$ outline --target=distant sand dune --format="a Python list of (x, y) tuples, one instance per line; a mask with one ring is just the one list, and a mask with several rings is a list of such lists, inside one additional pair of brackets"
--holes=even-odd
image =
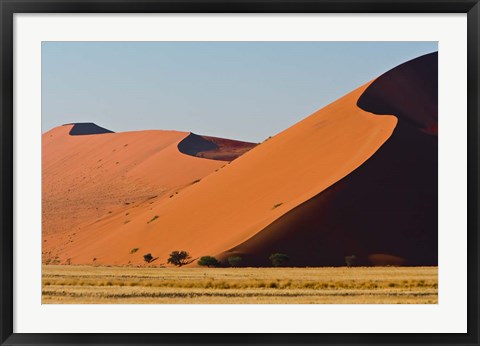
[(201, 178), (219, 168), (227, 162), (198, 159), (179, 153), (176, 147), (179, 141), (187, 137), (188, 133), (173, 131), (141, 131), (121, 133), (110, 133), (75, 136), (70, 135), (71, 131), (76, 125), (72, 124), (58, 127), (44, 134), (42, 138), (43, 217), (42, 221), (44, 241), (43, 245), (44, 260), (49, 258), (54, 260), (60, 251), (67, 250), (66, 260), (72, 256), (68, 250), (72, 244), (82, 241), (87, 245), (95, 240), (89, 238), (87, 229), (93, 229), (95, 238), (95, 226), (105, 221), (114, 219), (120, 215), (129, 216), (122, 220), (122, 224), (135, 217), (136, 213), (144, 207), (149, 207), (150, 203), (177, 193), (197, 179)]

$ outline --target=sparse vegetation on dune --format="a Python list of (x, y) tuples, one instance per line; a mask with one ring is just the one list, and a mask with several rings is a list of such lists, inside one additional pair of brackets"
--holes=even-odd
[(288, 255), (281, 253), (273, 253), (269, 258), (269, 259), (274, 267), (278, 267), (286, 265), (290, 259)]
[(227, 261), (231, 267), (238, 267), (242, 261), (242, 257), (238, 256), (230, 256), (232, 257), (228, 257)]
[(153, 218), (146, 223), (148, 224), (156, 220), (156, 218), (157, 220), (159, 216), (157, 215), (153, 216), (155, 217), (151, 217)]
[(187, 264), (191, 263), (190, 258), (191, 258), (188, 252), (186, 251), (175, 251), (171, 252), (167, 261), (167, 263), (172, 264), (179, 267)]
[(149, 263), (154, 259), (151, 253), (148, 253), (143, 256), (145, 262)]
[(221, 264), (215, 257), (211, 256), (204, 256), (199, 259), (198, 263), (200, 266), (215, 267), (219, 266)]
[(142, 268), (75, 266), (43, 266), (43, 303), (278, 303), (330, 303), (334, 304), (349, 303), (366, 303), (370, 304), (383, 303), (438, 303), (438, 267), (374, 267), (332, 268), (181, 268)]
[(350, 255), (352, 256), (346, 256), (345, 258), (345, 262), (347, 266), (347, 267), (351, 267), (355, 265), (356, 261), (356, 256), (354, 255)]

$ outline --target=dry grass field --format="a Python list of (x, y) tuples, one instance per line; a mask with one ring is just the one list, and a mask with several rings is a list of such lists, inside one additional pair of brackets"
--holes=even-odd
[(436, 304), (438, 300), (438, 267), (380, 267), (330, 268), (142, 268), (120, 267), (67, 266), (43, 265), (42, 282), (42, 302), (48, 304), (140, 304), (278, 304), (351, 304)]

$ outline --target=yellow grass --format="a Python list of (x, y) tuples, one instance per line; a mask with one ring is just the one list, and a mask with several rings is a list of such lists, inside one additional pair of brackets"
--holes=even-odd
[(141, 303), (158, 304), (291, 304), (299, 304), (324, 303), (329, 304), (374, 304), (383, 303), (436, 304), (438, 300), (438, 267), (366, 267), (344, 268), (143, 268), (43, 265), (42, 303), (135, 304)]

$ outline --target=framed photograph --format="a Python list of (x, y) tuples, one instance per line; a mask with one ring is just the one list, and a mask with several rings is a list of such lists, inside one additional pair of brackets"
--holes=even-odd
[(1, 46), (2, 161), (1, 345), (70, 344), (120, 345), (271, 344), (417, 344), (478, 345), (478, 241), (479, 1), (248, 1), (69, 1), (61, 0), (15, 1), (1, 0)]

